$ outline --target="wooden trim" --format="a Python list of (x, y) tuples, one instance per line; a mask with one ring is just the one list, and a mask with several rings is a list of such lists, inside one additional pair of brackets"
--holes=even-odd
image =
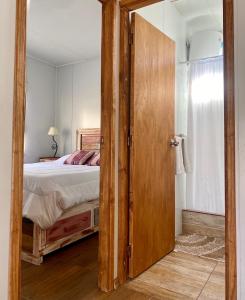
[(236, 170), (235, 157), (235, 95), (234, 72), (234, 13), (233, 0), (224, 0), (224, 68), (225, 90), (224, 112), (225, 126), (225, 193), (226, 197), (225, 206), (225, 211), (226, 223), (225, 227), (226, 245), (226, 299), (233, 300), (237, 299), (237, 273), (236, 242), (236, 198), (235, 187), (236, 183), (235, 174)]
[[(235, 183), (235, 101), (234, 97), (235, 93), (234, 78), (234, 8), (234, 4), (233, 0), (223, 0), (224, 10), (224, 65), (225, 87), (225, 157), (225, 175), (226, 197), (226, 217), (225, 215), (226, 229), (226, 299), (232, 300), (237, 298), (237, 277), (236, 254), (236, 206)], [(120, 0), (121, 11), (126, 10), (130, 11), (160, 2), (162, 0)], [(126, 212), (129, 199), (121, 191), (119, 194), (120, 205), (119, 206), (119, 215), (125, 213), (125, 217), (128, 218)], [(125, 273), (123, 273), (122, 260), (122, 256), (119, 255), (119, 279), (121, 284), (126, 280)], [(122, 165), (126, 165), (126, 161), (123, 161), (125, 158), (122, 153), (127, 151), (126, 145), (122, 141), (119, 156)], [(121, 188), (124, 186), (126, 194), (128, 188), (124, 182), (127, 179), (122, 176), (119, 177)], [(121, 119), (120, 124), (120, 135), (121, 139), (124, 140), (123, 133), (125, 125)], [(124, 58), (121, 52), (121, 60), (126, 59), (127, 53), (122, 42), (120, 52), (125, 51)], [(125, 230), (125, 223), (122, 219), (119, 223), (119, 232)], [(125, 241), (119, 240), (120, 247), (125, 247)], [(120, 98), (120, 102), (124, 103), (123, 94), (121, 91)], [(121, 78), (121, 86), (123, 83), (123, 78)], [(125, 122), (127, 122), (127, 118), (124, 115)], [(126, 75), (121, 72), (121, 77)], [(123, 253), (123, 249), (119, 250)]]
[(121, 0), (120, 2), (120, 6), (129, 10), (130, 11), (131, 11), (147, 6), (163, 1), (164, 0)]
[(107, 0), (103, 5), (102, 12), (103, 16), (102, 27), (102, 67), (101, 71), (102, 75), (102, 84), (101, 88), (102, 92), (101, 107), (101, 135), (105, 142), (101, 146), (101, 161), (100, 172), (102, 180), (100, 182), (100, 218), (99, 251), (99, 287), (104, 291), (110, 291), (114, 289), (114, 233), (115, 201), (115, 151), (116, 145), (115, 134), (115, 122), (116, 114), (115, 110), (117, 97), (116, 93), (117, 89), (117, 58), (118, 56), (116, 52), (117, 46), (117, 26), (118, 0)]
[(129, 215), (128, 197), (129, 189), (129, 150), (128, 146), (129, 126), (129, 87), (130, 83), (129, 76), (130, 63), (129, 42), (129, 30), (130, 26), (129, 21), (129, 11), (125, 8), (120, 9), (120, 78), (119, 89), (120, 93), (119, 110), (119, 183), (119, 222), (118, 243), (119, 247), (118, 260), (118, 278), (120, 285), (127, 281), (128, 267), (128, 262), (127, 249), (129, 237), (129, 225), (128, 221)]
[(20, 0), (16, 2), (16, 28), (15, 39), (16, 43), (15, 50), (14, 89), (13, 112), (12, 161), (12, 184), (11, 207), (11, 225), (10, 239), (9, 284), (9, 299), (13, 300), (20, 299), (21, 281), (21, 276), (20, 272), (21, 264), (21, 250), (22, 228), (22, 218), (23, 172), (24, 135), (25, 98), (25, 71), (26, 49), (26, 0)]

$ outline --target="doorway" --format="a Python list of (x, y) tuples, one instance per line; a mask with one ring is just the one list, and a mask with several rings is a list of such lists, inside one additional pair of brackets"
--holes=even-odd
[[(227, 143), (229, 144), (230, 138), (228, 134), (229, 130), (227, 129), (228, 115), (232, 112), (228, 108), (228, 103), (232, 102), (233, 104), (234, 99), (234, 95), (230, 99), (231, 95), (227, 90), (227, 86), (230, 86), (230, 80), (228, 80), (229, 76), (233, 77), (234, 75), (227, 69), (227, 65), (231, 66), (231, 62), (233, 62), (233, 58), (228, 55), (229, 51), (234, 52), (228, 48), (230, 47), (228, 42), (231, 37), (226, 35), (228, 34), (227, 26), (231, 26), (227, 24), (227, 18), (229, 18), (227, 8), (231, 4), (224, 1), (224, 66), (225, 88), (224, 109), (225, 147), (225, 174), (226, 179), (225, 184), (226, 185), (225, 190), (226, 208), (225, 215), (226, 229), (226, 298), (227, 297), (235, 298), (234, 293), (234, 288), (230, 289), (231, 284), (234, 284), (234, 279), (236, 275), (236, 269), (234, 265), (234, 259), (233, 254), (235, 253), (234, 249), (230, 253), (229, 248), (232, 244), (234, 248), (235, 246), (235, 240), (233, 221), (232, 223), (232, 227), (228, 227), (227, 223), (231, 216), (232, 221), (235, 217), (235, 213), (234, 206), (235, 198), (231, 197), (231, 193), (228, 192), (230, 187), (233, 191), (232, 195), (234, 196), (234, 186), (231, 188), (229, 185), (227, 178), (233, 173), (234, 163), (234, 152), (229, 154), (229, 147)], [(130, 24), (127, 13), (126, 8), (132, 11), (139, 8), (145, 7), (144, 3), (132, 4), (127, 6), (127, 3), (125, 3), (124, 9), (121, 13), (121, 24), (123, 24), (123, 29), (121, 26), (121, 59), (124, 63), (128, 63), (128, 67), (132, 62), (132, 56), (131, 59), (131, 63), (128, 58), (131, 56), (130, 51), (127, 47), (125, 40), (126, 40), (126, 32), (130, 30)], [(132, 219), (130, 225), (127, 224), (122, 219), (121, 222), (123, 230), (125, 230), (125, 228), (129, 228), (129, 235), (127, 241), (124, 245), (125, 245), (125, 251), (126, 252), (122, 253), (121, 259), (123, 263), (129, 262), (129, 275), (131, 266), (130, 265), (132, 250), (133, 245), (129, 244), (132, 239), (130, 239), (130, 226), (133, 228), (132, 223), (133, 225)], [(127, 86), (125, 82), (121, 81), (121, 85), (124, 90), (124, 94), (121, 95), (122, 102), (121, 105), (121, 109), (124, 114), (128, 114), (128, 117), (131, 113), (135, 114), (135, 112), (130, 111), (125, 99), (129, 99), (129, 86)], [(130, 199), (134, 199), (132, 195), (133, 191), (130, 190), (130, 183), (131, 185), (130, 178), (129, 183), (129, 187), (125, 185), (129, 190), (129, 202), (128, 207), (125, 203), (121, 205), (122, 212), (126, 215), (126, 220), (130, 220), (131, 216), (130, 215), (134, 207), (134, 203)], [(128, 74), (129, 70), (125, 67), (120, 70), (126, 74)], [(129, 43), (132, 48), (132, 36), (130, 35)], [(121, 280), (124, 281), (125, 279), (125, 273), (122, 273)], [(130, 119), (126, 117), (124, 118), (130, 125)], [(141, 215), (141, 223), (144, 218), (145, 216)], [(131, 158), (129, 149), (127, 156)], [(231, 236), (233, 236), (231, 243), (227, 243), (228, 240), (231, 241)], [(125, 134), (125, 127), (123, 133), (122, 129), (121, 135)], [(132, 139), (130, 135), (130, 140), (129, 144), (131, 144)], [(128, 251), (126, 244), (129, 242)], [(230, 277), (229, 273), (233, 273), (232, 277)], [(230, 162), (233, 161), (232, 168)], [(159, 18), (157, 19), (158, 23), (160, 23)], [(122, 148), (125, 144), (121, 143)], [(166, 13), (165, 15), (166, 19), (168, 16)], [(134, 73), (131, 73), (131, 76), (134, 76)], [(128, 208), (129, 214), (126, 213)], [(140, 258), (143, 260), (144, 255)], [(144, 161), (148, 158), (144, 157)], [(234, 272), (231, 272), (231, 268), (232, 268)], [(130, 127), (128, 124), (128, 131)], [(132, 83), (130, 87), (132, 89)], [(234, 182), (234, 176), (233, 178), (233, 184)], [(230, 163), (227, 164), (228, 160)], [(125, 239), (122, 241), (125, 242)], [(150, 264), (147, 266), (150, 267)], [(227, 296), (228, 295), (233, 295), (231, 296)], [(142, 48), (141, 50), (146, 48)], [(131, 91), (132, 96), (132, 90)], [(141, 82), (145, 86), (145, 85)]]
[[(114, 179), (113, 174), (115, 174), (115, 158), (110, 151), (114, 144), (114, 128), (110, 125), (111, 119), (106, 117), (107, 113), (113, 118), (116, 116), (112, 105), (112, 113), (108, 105), (108, 99), (114, 104), (115, 98), (113, 91), (106, 83), (111, 80), (112, 73), (105, 70), (109, 67), (115, 68), (107, 60), (109, 50), (104, 42), (105, 36), (112, 33), (110, 32), (116, 29), (112, 26), (108, 29), (104, 24), (104, 19), (102, 25), (102, 60), (101, 108), (101, 122), (100, 141), (95, 143), (96, 145), (101, 144), (100, 152), (101, 156), (100, 171), (101, 175), (100, 186), (100, 211), (99, 213), (100, 225), (98, 260), (99, 264), (98, 271), (98, 284), (100, 288), (105, 291), (113, 290), (114, 284), (114, 215), (113, 204), (115, 193)], [(26, 31), (27, 1), (18, 1), (16, 11), (16, 48), (14, 110), (13, 137), (13, 178), (12, 203), (11, 234), (10, 287), (9, 294), (11, 299), (20, 299), (21, 291), (20, 271), (21, 263), (22, 217), (23, 175), (24, 141), (25, 97), (26, 45)], [(102, 4), (102, 19), (111, 17), (111, 5)], [(83, 137), (84, 133), (78, 131), (79, 138)], [(54, 127), (50, 135), (55, 136)]]

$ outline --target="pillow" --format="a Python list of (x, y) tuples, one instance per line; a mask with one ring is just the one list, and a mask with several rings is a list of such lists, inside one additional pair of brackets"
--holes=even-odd
[(99, 166), (100, 164), (100, 153), (94, 153), (94, 154), (91, 158), (90, 157), (86, 163), (87, 165), (92, 166)]
[(65, 160), (64, 164), (75, 165), (80, 165), (85, 164), (86, 161), (93, 156), (95, 152), (93, 151), (78, 150), (73, 153)]
[(56, 160), (55, 163), (59, 164), (63, 165), (61, 164), (65, 164), (64, 163), (71, 154), (67, 154), (69, 155), (65, 155)]

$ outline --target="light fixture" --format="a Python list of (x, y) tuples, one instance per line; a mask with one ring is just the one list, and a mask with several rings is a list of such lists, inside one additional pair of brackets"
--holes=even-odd
[(52, 126), (52, 127), (49, 128), (48, 135), (52, 137), (52, 140), (53, 142), (51, 146), (52, 150), (55, 151), (54, 156), (55, 158), (58, 150), (58, 144), (55, 139), (55, 135), (56, 137), (59, 133), (57, 128)]

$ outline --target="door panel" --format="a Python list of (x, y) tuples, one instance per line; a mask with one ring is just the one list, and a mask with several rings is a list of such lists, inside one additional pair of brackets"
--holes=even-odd
[(129, 260), (129, 277), (133, 278), (142, 272), (168, 253), (173, 250), (175, 238), (175, 190), (174, 149), (170, 147), (170, 141), (174, 134), (174, 108), (175, 86), (175, 43), (165, 35), (141, 17), (134, 13), (132, 17), (131, 29), (132, 33), (131, 60), (131, 71), (130, 132), (132, 136), (132, 141), (130, 151), (130, 206), (129, 241), (131, 248), (131, 254)]

